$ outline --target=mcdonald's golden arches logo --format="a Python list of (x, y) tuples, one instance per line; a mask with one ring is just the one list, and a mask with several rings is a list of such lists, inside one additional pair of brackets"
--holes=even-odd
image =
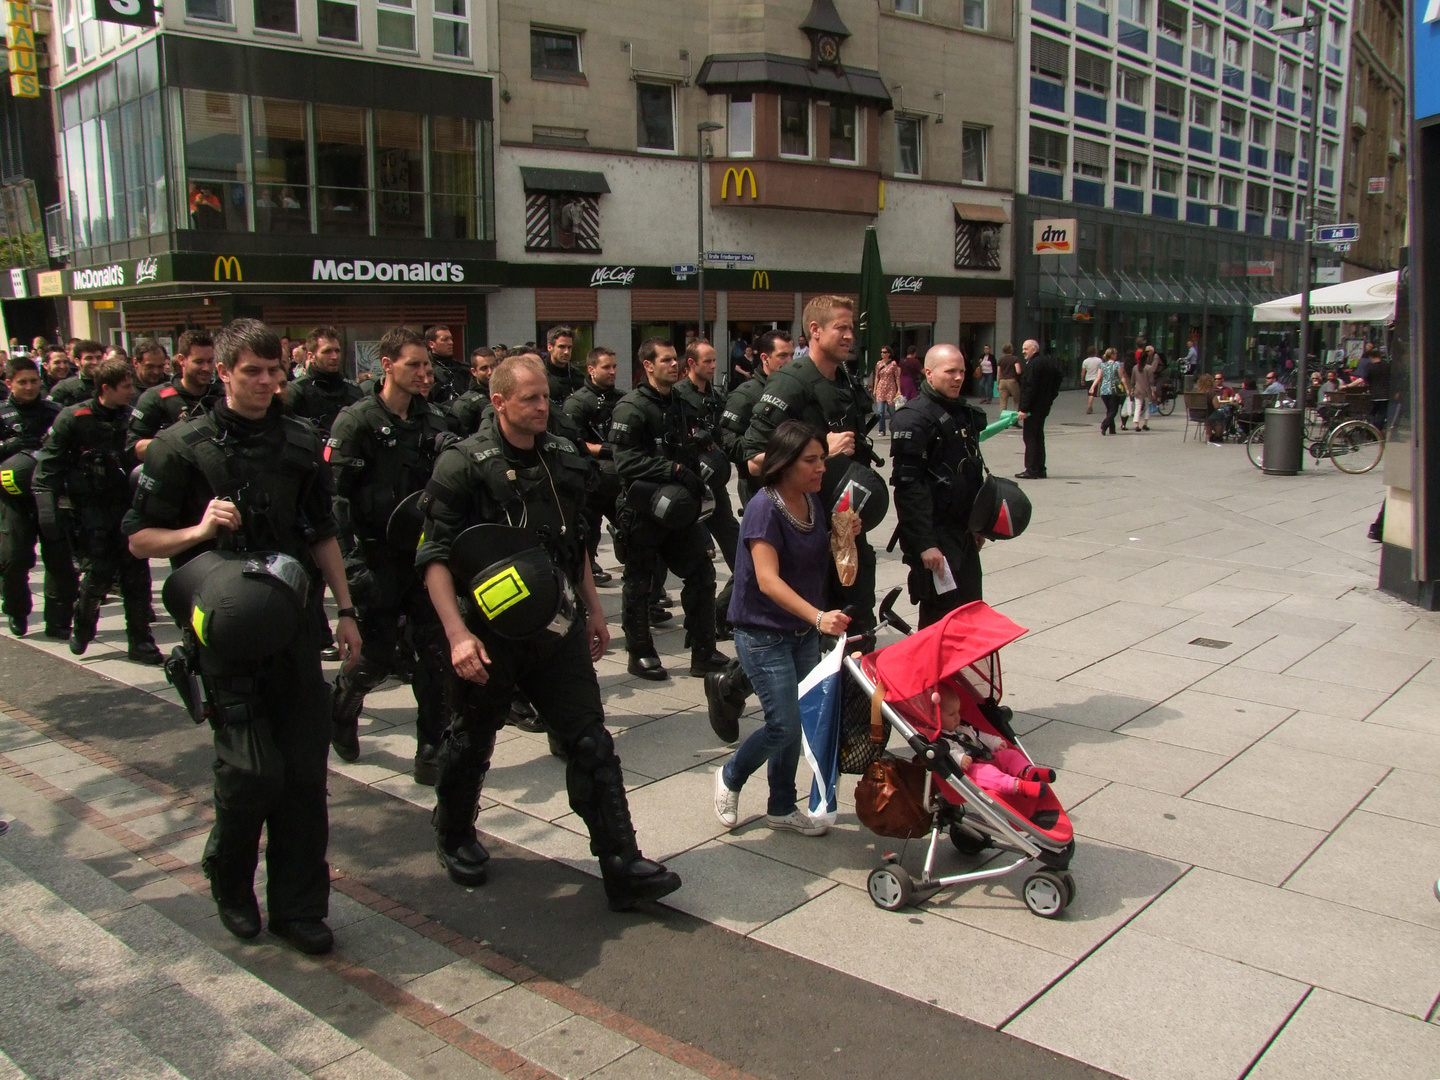
[(755, 175), (750, 167), (743, 167), (738, 170), (734, 167), (728, 167), (722, 179), (721, 201), (727, 199), (730, 182), (733, 176), (735, 182), (737, 199), (742, 197), (746, 179), (748, 178), (752, 200), (758, 199), (758, 192)]
[(770, 290), (770, 279), (767, 271), (761, 270), (755, 270), (752, 275), (752, 290)]
[(221, 280), (222, 268), (224, 273), (224, 280), (231, 280), (232, 272), (235, 281), (244, 281), (240, 262), (238, 258), (233, 256), (217, 256), (214, 265), (213, 279), (217, 281)]

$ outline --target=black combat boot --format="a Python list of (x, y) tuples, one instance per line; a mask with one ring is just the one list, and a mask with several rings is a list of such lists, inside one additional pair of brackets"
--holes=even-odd
[(367, 660), (363, 655), (353, 670), (348, 672), (342, 669), (337, 677), (332, 697), (332, 725), (331, 744), (340, 758), (347, 762), (355, 762), (360, 755), (358, 723), (366, 695), (383, 682), (387, 674), (386, 669)]
[(128, 641), (127, 656), (130, 661), (147, 666), (161, 666), (164, 662), (164, 657), (155, 642), (152, 634), (147, 630), (142, 633), (129, 636)]
[(454, 735), (448, 731), (437, 755), (437, 774), (435, 784), (437, 803), (431, 819), (436, 831), (438, 860), (453, 882), (468, 887), (480, 886), (486, 879), (485, 865), (491, 857), (477, 837), (474, 823), (478, 813), (479, 796), (494, 743), (493, 733), (478, 747), (472, 744), (470, 734)]
[(82, 597), (77, 603), (74, 612), (69, 642), (69, 651), (75, 655), (83, 655), (96, 634), (99, 614), (99, 598)]

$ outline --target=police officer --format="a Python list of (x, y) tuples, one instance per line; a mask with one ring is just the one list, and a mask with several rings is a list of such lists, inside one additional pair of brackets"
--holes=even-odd
[(62, 346), (49, 346), (44, 351), (44, 365), (41, 371), (43, 393), (47, 398), (55, 387), (70, 376), (72, 369), (70, 356)]
[(339, 329), (329, 326), (315, 327), (305, 342), (307, 361), (306, 370), (291, 382), (287, 394), (287, 402), (292, 414), (313, 423), (326, 437), (341, 409), (362, 399), (364, 392), (359, 385), (345, 376), (342, 369), (343, 356)]
[[(985, 413), (960, 396), (966, 373), (966, 359), (954, 345), (936, 344), (924, 358), (926, 377), (918, 396), (906, 403), (894, 416), (891, 448), (892, 474), (901, 550), (909, 568), (909, 598), (919, 606), (919, 626), (926, 627), (954, 608), (982, 598), (982, 574), (979, 550), (985, 540), (970, 529), (971, 510), (986, 474), (978, 437), (988, 421)], [(955, 587), (940, 591), (952, 579)]]
[(448, 404), (447, 418), (451, 430), (464, 439), (478, 430), (483, 413), (489, 406), (489, 379), (496, 362), (493, 351), (489, 346), (481, 346), (470, 353), (472, 386)]
[[(493, 413), (484, 420), (480, 432), (441, 454), (423, 500), (426, 517), (417, 560), (448, 640), (454, 675), (452, 720), (440, 753), (434, 820), (440, 861), (453, 881), (471, 886), (484, 882), (488, 855), (474, 831), (481, 786), (516, 685), (528, 693), (566, 754), (569, 803), (588, 828), (611, 907), (618, 910), (669, 894), (681, 885), (678, 876), (641, 856), (630, 815), (620, 763), (606, 727), (594, 662), (603, 655), (610, 637), (586, 561), (582, 507), (590, 469), (571, 441), (547, 432), (549, 405), (546, 372), (540, 361), (507, 357), (491, 377)], [(487, 567), (484, 556), (459, 564), (466, 529), (517, 526), (531, 539), (526, 570), (500, 559)], [(525, 609), (509, 602), (523, 591), (533, 600), (544, 591), (558, 601), (560, 586), (573, 594), (579, 606), (556, 626), (546, 629), (551, 611), (541, 610), (538, 632), (507, 638), (503, 616), (521, 617)], [(462, 616), (457, 588), (466, 594), (470, 618)]]
[(424, 489), (437, 455), (452, 440), (440, 407), (428, 404), (425, 397), (434, 381), (425, 338), (404, 327), (389, 330), (378, 343), (384, 377), (378, 392), (340, 411), (324, 453), (335, 473), (337, 517), (352, 531), (358, 545), (350, 567), (352, 592), (365, 645), (358, 665), (336, 679), (332, 719), (332, 744), (342, 760), (353, 761), (360, 755), (358, 721), (365, 697), (391, 673), (398, 644), (418, 657), (411, 683), (417, 705), (415, 782), (434, 785), (436, 755), (445, 727), (443, 695), (449, 648), (415, 566), (415, 548), (419, 538), (418, 512), (413, 533), (401, 528), (395, 514), (402, 501)]
[(683, 579), (681, 600), (691, 657), (690, 673), (697, 678), (724, 668), (729, 660), (715, 650), (715, 574), (700, 513), (707, 492), (700, 470), (700, 444), (710, 436), (701, 429), (701, 421), (672, 390), (680, 378), (679, 361), (671, 341), (652, 337), (641, 343), (637, 355), (647, 380), (616, 403), (611, 428), (617, 470), (622, 487), (616, 533), (625, 547), (622, 614), (631, 674), (656, 682), (669, 677), (655, 650), (650, 628), (650, 607), (660, 561)]
[[(41, 397), (42, 381), (35, 363), (27, 357), (13, 356), (5, 366), (11, 396), (0, 409), (0, 578), (3, 582), (3, 609), (14, 637), (25, 637), (32, 606), (28, 575), (34, 566), (38, 527), (36, 507), (31, 486), (35, 464), (34, 455), (62, 407)], [(44, 589), (45, 636), (61, 640), (68, 639), (77, 585), (76, 574), (64, 538), (54, 536), (41, 540), (41, 556), (45, 568)]]
[(432, 404), (446, 406), (472, 387), (469, 373), (456, 364), (454, 354), (454, 341), (451, 329), (444, 325), (435, 325), (425, 333), (434, 375), (434, 382), (429, 399)]
[(144, 391), (167, 382), (170, 376), (170, 359), (164, 346), (152, 340), (144, 340), (137, 344), (135, 353), (132, 359), (137, 389), (143, 395)]
[(74, 373), (56, 384), (50, 392), (49, 397), (63, 406), (75, 405), (89, 400), (96, 392), (94, 381), (95, 372), (103, 357), (103, 346), (92, 340), (76, 339), (71, 346), (71, 366)]
[[(334, 941), (324, 921), (328, 910), (326, 763), (329, 744), (329, 695), (319, 660), (320, 632), (314, 606), (297, 599), (293, 615), (298, 628), (283, 649), (257, 659), (211, 654), (208, 646), (195, 647), (226, 603), (188, 618), (187, 651), (197, 652), (215, 738), (215, 820), (202, 861), (223, 925), (239, 938), (254, 938), (262, 929), (253, 884), (262, 830), (267, 827), (268, 906), (271, 931), (307, 953), (327, 952)], [(150, 446), (132, 509), (123, 523), (133, 552), (141, 558), (170, 558), (183, 575), (186, 563), (213, 549), (283, 555), (303, 564), (302, 588), (317, 569), (340, 607), (336, 634), (349, 663), (358, 662), (361, 646), (332, 514), (330, 473), (321, 456), (322, 441), (312, 426), (286, 415), (276, 395), (280, 364), (280, 339), (256, 319), (240, 319), (214, 334), (215, 355), (226, 398), (211, 410), (164, 430)], [(254, 557), (256, 574), (272, 561), (268, 554)], [(255, 645), (267, 644), (262, 626)]]
[(586, 375), (572, 362), (574, 346), (574, 330), (567, 326), (551, 327), (546, 336), (548, 352), (546, 371), (550, 391), (552, 410), (558, 412), (568, 397), (582, 386)]
[(183, 333), (178, 341), (176, 357), (181, 373), (164, 384), (147, 390), (140, 395), (131, 418), (127, 447), (138, 461), (143, 462), (150, 442), (162, 430), (213, 406), (222, 396), (220, 387), (214, 377), (215, 370), (213, 340), (208, 332), (201, 330), (190, 330)]
[(722, 448), (738, 472), (737, 483), (741, 512), (756, 491), (748, 466), (749, 459), (744, 452), (743, 439), (758, 403), (771, 375), (790, 362), (794, 355), (793, 339), (788, 332), (776, 329), (761, 335), (756, 342), (758, 360), (753, 374), (728, 394), (720, 420), (719, 437)]
[(598, 586), (613, 581), (613, 576), (598, 564), (598, 548), (602, 516), (613, 524), (615, 520), (615, 504), (621, 487), (614, 460), (614, 448), (609, 434), (615, 406), (624, 396), (615, 386), (618, 367), (614, 351), (598, 346), (590, 352), (587, 359), (585, 383), (564, 401), (563, 412), (579, 434), (580, 444), (595, 465), (596, 483), (586, 500), (585, 513), (588, 529), (587, 538), (592, 577)]

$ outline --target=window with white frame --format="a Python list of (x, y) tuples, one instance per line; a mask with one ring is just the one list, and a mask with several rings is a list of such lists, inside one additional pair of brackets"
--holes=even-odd
[(1179, 119), (1184, 115), (1185, 103), (1185, 90), (1183, 86), (1157, 78), (1155, 82), (1155, 111), (1159, 114)]
[[(188, 19), (228, 24), (234, 23), (230, 0), (185, 0), (185, 14)], [(74, 0), (82, 9), (82, 18), (86, 13), (84, 9), (90, 6), (87, 0)]]
[(350, 42), (359, 42), (358, 3), (354, 0), (317, 0), (318, 34), (321, 39)]
[(987, 171), (988, 129), (978, 125), (962, 125), (962, 180), (966, 182), (979, 183), (986, 183)]
[(1069, 69), (1069, 45), (1051, 38), (1032, 34), (1031, 39), (1030, 68), (1031, 72), (1049, 80), (1062, 83), (1067, 80)]
[(1246, 206), (1247, 212), (1254, 215), (1263, 216), (1269, 212), (1269, 202), (1270, 190), (1268, 185), (1252, 182), (1247, 183), (1246, 200)]
[(583, 76), (580, 33), (533, 26), (530, 30), (532, 78), (569, 80)]
[(782, 157), (809, 158), (812, 153), (811, 128), (811, 102), (807, 98), (786, 95), (780, 98), (780, 152)]
[(1157, 9), (1157, 18), (1156, 27), (1159, 35), (1177, 42), (1183, 42), (1187, 23), (1187, 12), (1184, 7), (1169, 0), (1160, 0)]
[(1323, 168), (1335, 168), (1338, 147), (1336, 143), (1328, 141), (1322, 141), (1320, 151), (1320, 166)]
[(79, 61), (78, 0), (56, 0), (56, 23), (61, 29), (61, 54), (63, 68), (68, 71), (76, 66)]
[(922, 119), (917, 117), (898, 116), (894, 118), (896, 141), (896, 160), (895, 171), (897, 176), (916, 177), (921, 176), (922, 158)]
[(1237, 178), (1221, 176), (1219, 183), (1219, 202), (1228, 208), (1238, 208), (1240, 196), (1240, 180)]
[(1224, 37), (1224, 62), (1228, 65), (1235, 67), (1243, 67), (1245, 64), (1246, 44), (1245, 40), (1235, 35), (1227, 33)]
[(920, 15), (920, 0), (894, 0), (894, 11), (901, 14)]
[(1291, 90), (1295, 89), (1298, 77), (1298, 63), (1281, 55), (1278, 61), (1278, 82), (1281, 87)]
[(1222, 136), (1237, 139), (1243, 137), (1246, 116), (1245, 111), (1238, 107), (1224, 102), (1221, 107), (1221, 124), (1220, 128)]
[(964, 0), (963, 9), (963, 17), (964, 25), (968, 28), (983, 30), (986, 25), (986, 0)]
[(1111, 67), (1109, 59), (1077, 48), (1075, 55), (1075, 86), (1102, 95), (1109, 96)]
[(645, 150), (669, 152), (673, 153), (676, 149), (675, 120), (675, 101), (674, 86), (667, 84), (637, 82), (637, 147)]
[(414, 0), (377, 0), (376, 15), (377, 44), (383, 48), (414, 52), (416, 48), (416, 36)]
[(1211, 98), (1192, 92), (1190, 96), (1190, 122), (1200, 127), (1209, 128), (1213, 127), (1213, 120), (1215, 101)]
[(1294, 197), (1292, 192), (1277, 189), (1273, 192), (1272, 203), (1272, 213), (1275, 218), (1291, 218)]
[(1265, 147), (1269, 146), (1270, 130), (1270, 122), (1258, 116), (1252, 116), (1250, 126), (1250, 142), (1256, 146)]
[(432, 20), (433, 44), (434, 55), (463, 59), (470, 59), (470, 29), (469, 0), (434, 0)]
[(1059, 132), (1033, 126), (1030, 131), (1029, 148), (1029, 164), (1034, 167), (1063, 173), (1067, 164), (1067, 135), (1063, 132)]
[(1133, 105), (1143, 107), (1146, 103), (1145, 91), (1147, 79), (1146, 75), (1121, 67), (1117, 71), (1117, 93), (1120, 100)]
[(1340, 95), (1340, 88), (1339, 84), (1327, 81), (1324, 88), (1324, 106), (1327, 108), (1337, 109), (1339, 107)]
[(256, 29), (291, 34), (297, 33), (298, 25), (296, 0), (253, 0), (253, 16)]
[(1187, 197), (1192, 200), (1203, 202), (1210, 202), (1213, 180), (1212, 174), (1191, 169), (1187, 173)]
[(1144, 188), (1148, 161), (1142, 157), (1138, 157), (1117, 151), (1115, 158), (1115, 183), (1137, 188)]
[(1072, 142), (1072, 170), (1078, 176), (1102, 181), (1108, 176), (1109, 148), (1107, 144), (1077, 137)]
[(754, 152), (754, 95), (748, 92), (741, 92), (729, 95), (727, 134), (728, 144), (728, 152), (730, 156), (752, 156)]
[(1119, 0), (1117, 9), (1118, 17), (1143, 26), (1147, 13), (1147, 0)]
[(1179, 179), (1179, 172), (1177, 167), (1166, 164), (1155, 164), (1152, 173), (1152, 186), (1155, 191), (1163, 194), (1174, 195), (1178, 193)]
[(832, 102), (829, 107), (829, 155), (831, 161), (849, 164), (857, 163), (859, 159), (858, 152), (860, 141), (859, 123), (861, 114), (853, 104), (838, 104)]
[(1213, 23), (1196, 15), (1192, 16), (1190, 41), (1193, 48), (1204, 54), (1214, 56), (1216, 49), (1216, 41), (1217, 27)]

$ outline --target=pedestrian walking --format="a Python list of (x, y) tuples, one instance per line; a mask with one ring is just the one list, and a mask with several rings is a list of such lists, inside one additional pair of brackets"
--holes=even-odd
[(1125, 398), (1121, 365), (1117, 357), (1117, 349), (1108, 348), (1089, 388), (1090, 399), (1099, 396), (1105, 409), (1105, 416), (1100, 425), (1101, 435), (1116, 434), (1116, 416)]
[(1039, 343), (1033, 339), (1025, 341), (1022, 348), (1024, 358), (1021, 376), (1019, 415), (1023, 425), (1022, 430), (1025, 447), (1025, 469), (1016, 476), (1023, 479), (1042, 479), (1047, 477), (1044, 423), (1058, 394), (1063, 378), (1061, 367), (1054, 359), (1041, 353)]
[(992, 355), (990, 346), (986, 345), (977, 366), (980, 374), (980, 389), (981, 405), (990, 404), (993, 399), (993, 395), (995, 379), (995, 361)]
[(999, 391), (999, 406), (1002, 413), (1008, 410), (1018, 410), (1020, 394), (1020, 368), (1019, 359), (1014, 352), (1013, 345), (1007, 343), (1002, 348), (1002, 353), (997, 364), (997, 371)]
[(879, 434), (883, 435), (887, 434), (887, 424), (893, 416), (896, 408), (896, 398), (900, 395), (899, 382), (899, 363), (894, 359), (891, 347), (885, 345), (881, 350), (881, 357), (874, 374), (872, 390), (875, 401), (875, 408), (879, 421), (877, 426)]
[(1135, 364), (1132, 370), (1130, 382), (1131, 418), (1134, 422), (1136, 432), (1148, 431), (1148, 410), (1153, 398), (1153, 376), (1158, 364), (1154, 356), (1153, 350), (1147, 349), (1147, 355)]
[(1095, 395), (1093, 391), (1093, 384), (1103, 362), (1101, 357), (1092, 351), (1090, 355), (1082, 361), (1082, 381), (1089, 391), (1087, 398), (1086, 414), (1093, 414)]
[(1139, 356), (1143, 355), (1143, 349), (1137, 349), (1135, 356), (1127, 356), (1121, 363), (1121, 379), (1125, 401), (1121, 404), (1120, 419), (1121, 428), (1127, 430), (1133, 409), (1132, 390), (1134, 379), (1134, 373)]
[(906, 354), (899, 362), (900, 366), (900, 392), (907, 402), (917, 396), (919, 383), (923, 375), (923, 368), (916, 354), (917, 350), (912, 346), (907, 349)]

